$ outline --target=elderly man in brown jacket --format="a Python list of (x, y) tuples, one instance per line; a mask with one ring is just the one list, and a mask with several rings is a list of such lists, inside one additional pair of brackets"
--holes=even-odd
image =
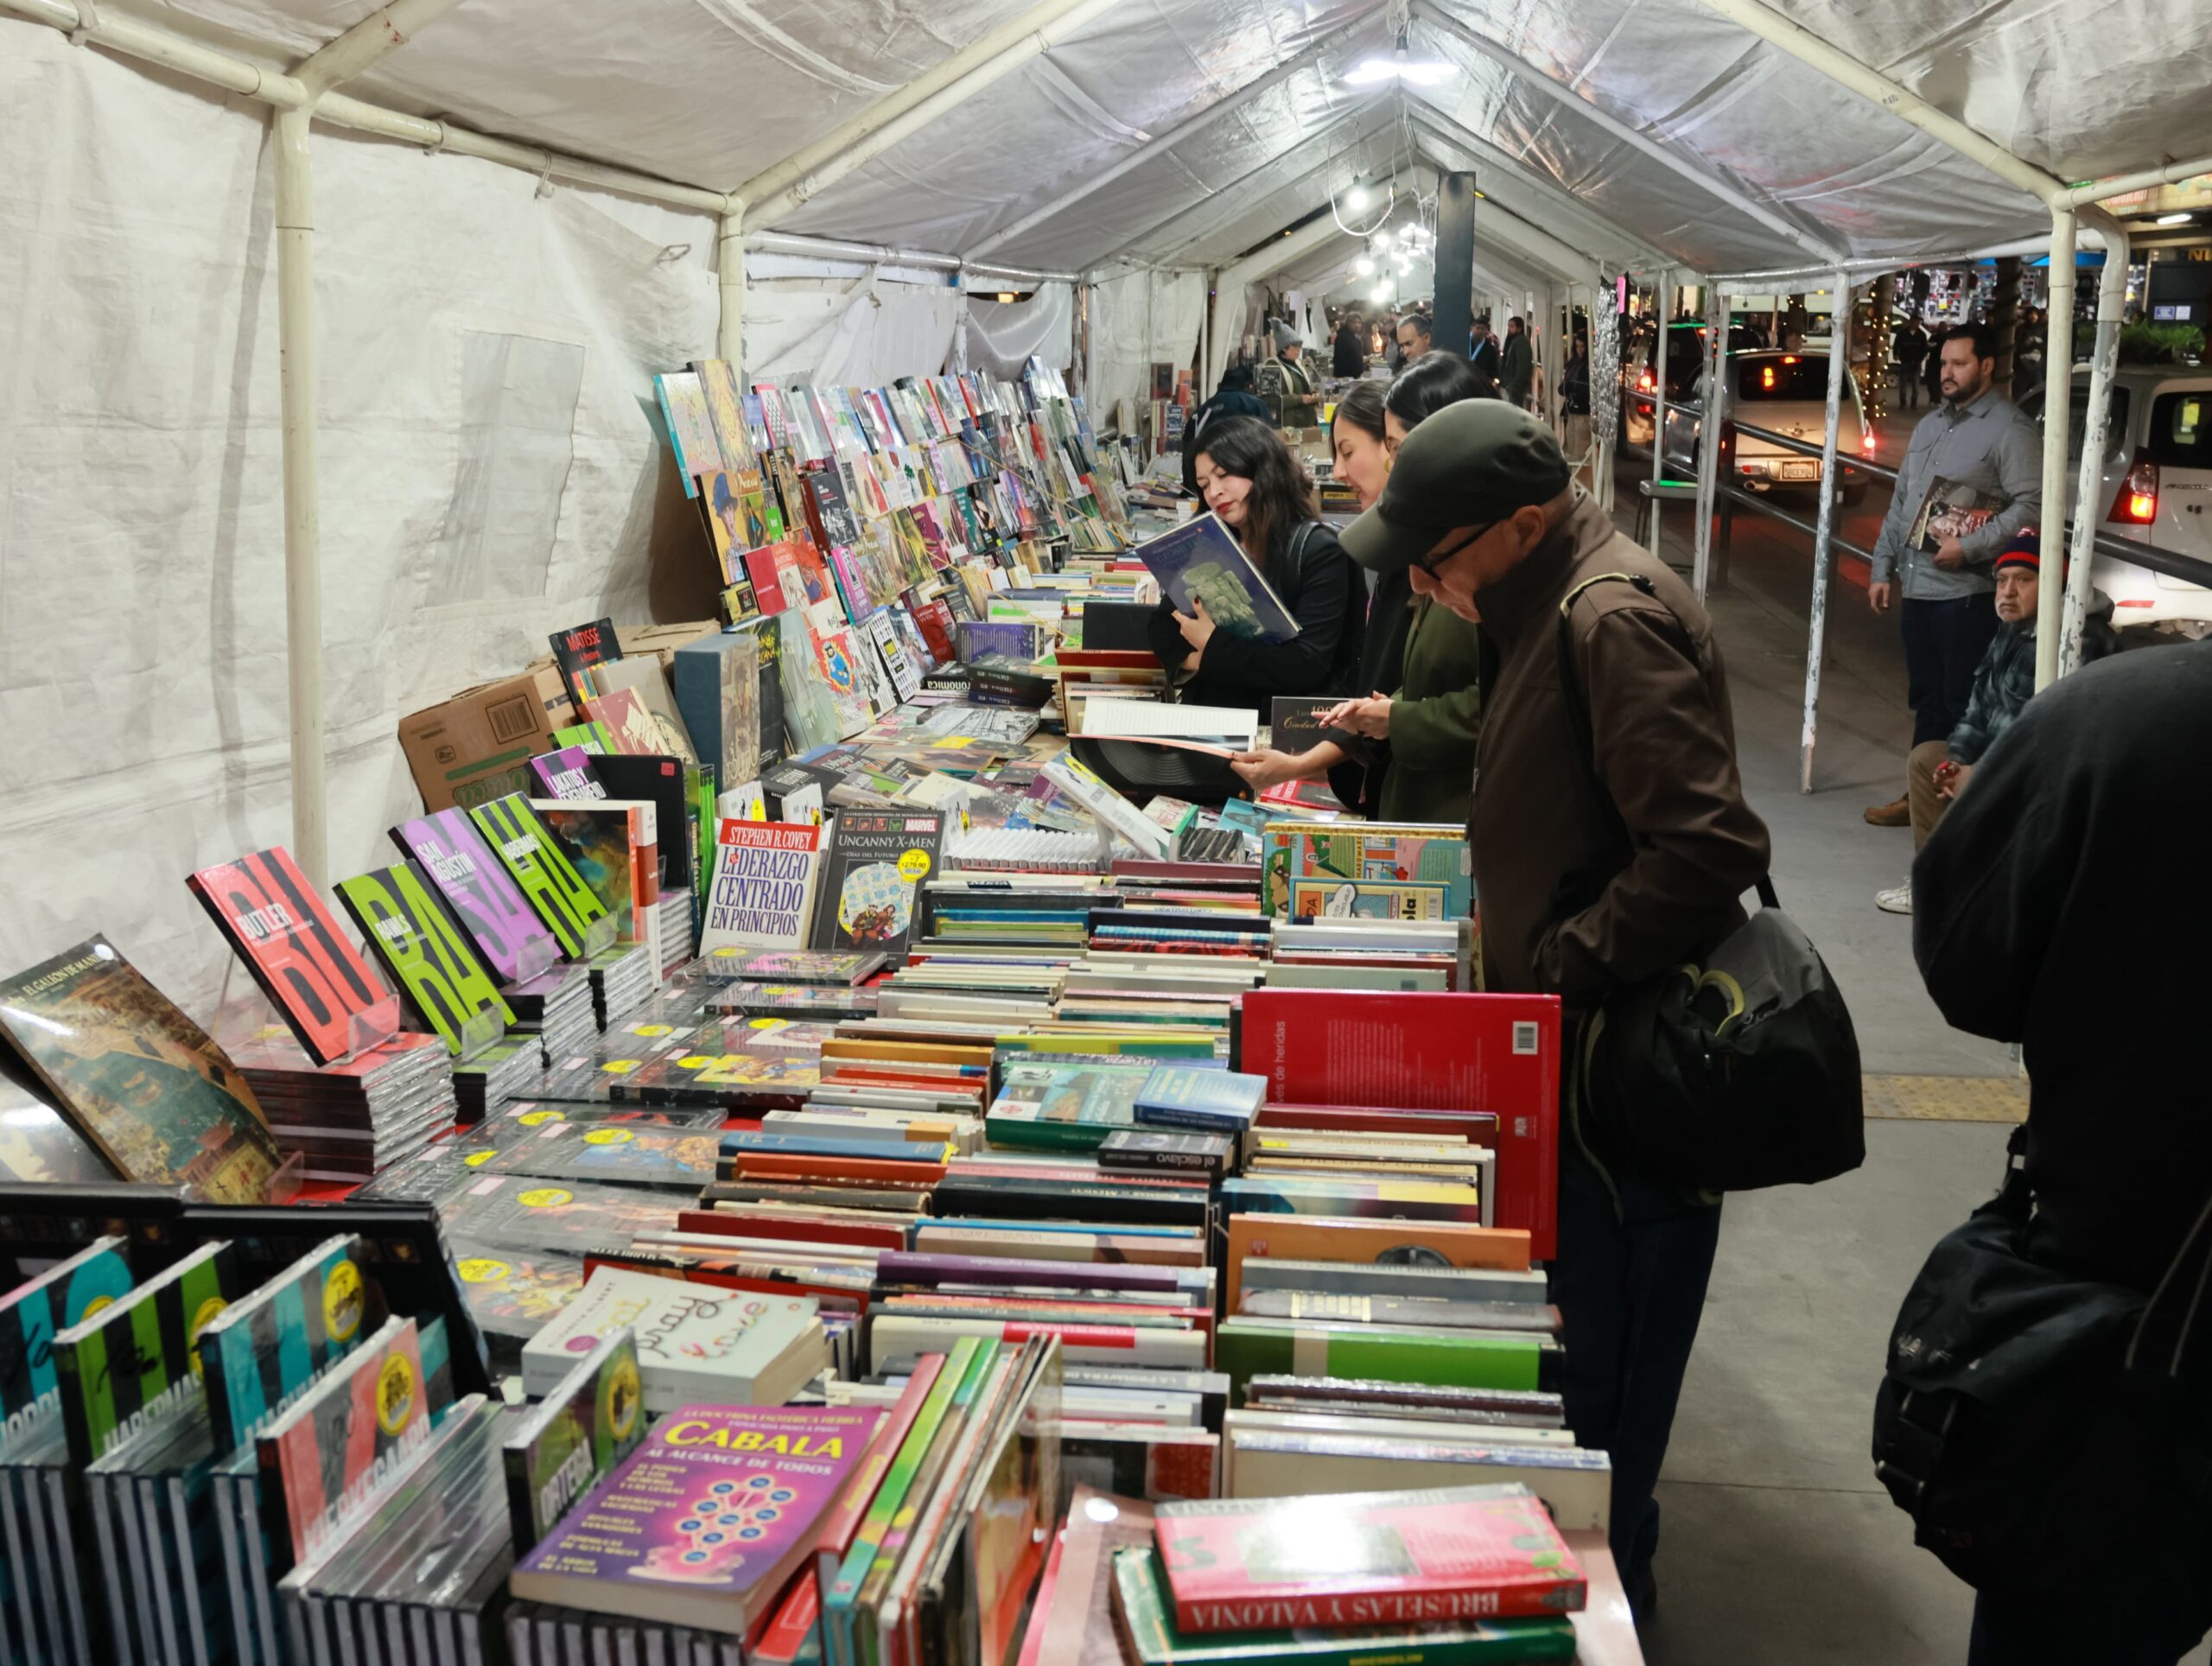
[[(1560, 995), (1570, 1040), (1611, 990), (1704, 955), (1745, 919), (1740, 897), (1768, 871), (1768, 831), (1743, 798), (1725, 673), (1707, 617), (1673, 572), (1616, 530), (1606, 514), (1575, 487), (1554, 437), (1529, 415), (1501, 402), (1468, 401), (1433, 415), (1402, 442), (1382, 499), (1342, 535), (1347, 553), (1377, 572), (1408, 569), (1413, 588), (1482, 626), (1499, 650), (1499, 669), (1485, 696), (1471, 830), (1488, 989)], [(1659, 1514), (1653, 1495), (1718, 1242), (1718, 1202), (1675, 1193), (1587, 1143), (1570, 1093), (1562, 1120), (1559, 1245), (1550, 1282), (1564, 1325), (1567, 1411), (1579, 1441), (1612, 1455), (1611, 1546), (1637, 1613), (1649, 1606)], [(1562, 677), (1573, 677), (1586, 727), (1569, 704)]]

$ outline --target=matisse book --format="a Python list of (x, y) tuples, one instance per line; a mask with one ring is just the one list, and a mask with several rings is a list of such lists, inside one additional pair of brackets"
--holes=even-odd
[(741, 1408), (687, 1403), (660, 1421), (642, 1445), (515, 1567), (509, 1586), (517, 1599), (743, 1635), (768, 1611), (814, 1549), (818, 1526), (864, 1457), (883, 1413), (874, 1408)]
[(1287, 641), (1299, 633), (1297, 622), (1235, 537), (1216, 515), (1207, 514), (1135, 547), (1135, 554), (1160, 582), (1163, 595), (1179, 612), (1191, 614), (1195, 602), (1203, 602), (1216, 627), (1236, 637), (1270, 642)]
[(336, 920), (284, 848), (276, 847), (189, 874), (185, 882), (236, 951), (315, 1065), (327, 1065), (354, 1051), (356, 1018), (386, 1033), (397, 1027), (397, 1015), (381, 983), (339, 930)]
[(592, 688), (588, 675), (591, 667), (620, 658), (622, 652), (611, 620), (602, 619), (552, 633), (549, 639), (552, 652), (577, 711), (582, 713)]
[(74, 1128), (124, 1180), (167, 1186), (192, 1186), (211, 1203), (264, 1202), (280, 1160), (262, 1110), (241, 1072), (206, 1033), (142, 976), (104, 937), (96, 937), (0, 983), (0, 1031), (48, 1087)]
[(815, 891), (822, 862), (820, 826), (785, 823), (755, 823), (724, 818), (718, 830), (716, 862), (707, 902), (699, 949), (707, 956), (725, 948), (804, 949), (808, 945)]
[(842, 811), (831, 823), (812, 936), (813, 947), (824, 951), (875, 951), (902, 957), (912, 933), (918, 886), (938, 871), (944, 834), (944, 818), (940, 814), (851, 809)]
[(459, 1056), (494, 1024), (501, 1033), (516, 1021), (491, 975), (415, 863), (404, 861), (395, 866), (340, 881), (338, 894), (373, 950), (390, 970), (416, 1024), (443, 1039), (450, 1052)]

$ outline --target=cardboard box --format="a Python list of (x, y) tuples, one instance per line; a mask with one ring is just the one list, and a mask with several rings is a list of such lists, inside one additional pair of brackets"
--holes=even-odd
[(553, 732), (573, 721), (563, 679), (549, 660), (519, 675), (468, 689), (440, 704), (402, 717), (397, 734), (427, 811), (476, 804), (512, 792), (535, 791), (526, 764), (531, 755), (554, 748)]

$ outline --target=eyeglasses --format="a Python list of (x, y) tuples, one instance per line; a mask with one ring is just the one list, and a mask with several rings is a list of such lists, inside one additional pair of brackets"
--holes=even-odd
[(1433, 580), (1440, 577), (1439, 569), (1442, 564), (1453, 559), (1503, 523), (1502, 519), (1473, 529), (1471, 534), (1442, 552), (1431, 551), (1427, 555), (1414, 557), (1414, 564)]

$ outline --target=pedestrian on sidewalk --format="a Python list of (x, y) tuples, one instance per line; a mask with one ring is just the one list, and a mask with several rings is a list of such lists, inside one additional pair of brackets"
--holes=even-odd
[[(1491, 399), (1449, 404), (1405, 436), (1380, 500), (1342, 535), (1352, 558), (1381, 575), (1405, 571), (1414, 593), (1482, 625), (1500, 658), (1485, 694), (1470, 827), (1488, 989), (1559, 995), (1573, 1035), (1615, 989), (1702, 957), (1745, 922), (1740, 895), (1769, 869), (1768, 830), (1744, 800), (1725, 671), (1707, 614), (1675, 573), (1624, 535), (1573, 480), (1556, 440), (1534, 416)], [(1655, 1492), (1718, 1241), (1719, 1203), (1675, 1192), (1583, 1140), (1578, 1118), (1563, 1138), (1557, 1249), (1550, 1292), (1563, 1317), (1567, 1414), (1580, 1444), (1611, 1454), (1611, 1544), (1635, 1612), (1649, 1612), (1659, 1522)], [(1574, 729), (1560, 679), (1569, 672), (1580, 681), (1593, 749), (1581, 759), (1565, 750)], [(1562, 656), (1559, 625), (1564, 607), (1573, 647)]]
[(1892, 352), (1900, 398), (1900, 410), (1917, 410), (1921, 404), (1923, 370), (1930, 351), (1929, 337), (1917, 317), (1909, 315), (1893, 335)]
[[(1886, 614), (1898, 594), (1916, 746), (1947, 739), (1963, 715), (1975, 671), (1997, 628), (1991, 564), (2018, 532), (2041, 516), (2041, 445), (2037, 428), (1994, 387), (1995, 339), (1990, 326), (1974, 323), (1951, 333), (1940, 351), (1942, 404), (1916, 427), (1872, 554), (1869, 604), (1878, 614)], [(1894, 801), (1868, 808), (1865, 817), (1878, 826), (1909, 825), (1910, 796), (1901, 793)]]
[(1535, 374), (1533, 347), (1523, 317), (1510, 316), (1501, 364), (1501, 396), (1516, 408), (1527, 408)]
[[(2024, 709), (2035, 693), (2036, 652), (2040, 594), (2040, 533), (2031, 527), (2016, 537), (1994, 563), (1995, 607), (2000, 625), (1976, 671), (1962, 719), (1945, 741), (1930, 741), (1914, 747), (1908, 760), (1908, 794), (1916, 852), (1924, 847), (1947, 808), (1957, 798), (1990, 747)], [(2114, 603), (2101, 591), (2092, 590), (2084, 620), (2080, 657), (2085, 665), (2117, 650), (2119, 641), (2111, 623)], [(1885, 912), (1910, 915), (1913, 911), (1910, 881), (1877, 894), (1877, 906)], [(2063, 583), (2063, 551), (2059, 579)]]

